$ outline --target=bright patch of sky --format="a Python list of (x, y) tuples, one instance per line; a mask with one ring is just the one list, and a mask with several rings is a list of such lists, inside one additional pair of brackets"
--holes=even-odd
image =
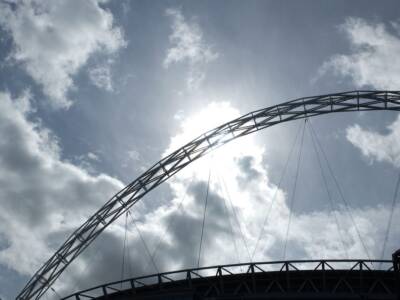
[[(15, 296), (31, 276), (72, 232), (116, 192), (160, 159), (205, 131), (250, 111), (299, 97), (355, 89), (400, 89), (399, 62), (400, 36), (397, 12), (400, 5), (397, 1), (366, 4), (362, 1), (341, 1), (317, 3), (313, 1), (188, 1), (184, 2), (146, 1), (21, 1), (0, 2), (0, 205), (0, 298), (9, 300)], [(197, 161), (154, 191), (134, 207), (132, 214), (154, 258), (158, 271), (196, 266), (205, 196), (209, 177), (209, 197), (201, 265), (282, 259), (285, 239), (289, 248), (285, 258), (326, 258), (367, 257), (359, 235), (371, 256), (379, 259), (400, 161), (400, 122), (397, 114), (385, 112), (333, 115), (312, 120), (352, 210), (358, 232), (345, 210), (331, 179), (329, 183), (334, 200), (333, 210), (329, 205), (308, 129), (306, 129), (298, 189), (293, 199), (293, 180), (299, 144), (295, 146), (289, 169), (281, 185), (279, 179), (301, 122), (280, 125), (235, 141)], [(126, 219), (123, 215), (103, 233), (67, 270), (55, 284), (56, 290), (64, 296), (77, 290), (120, 278)], [(150, 262), (132, 220), (128, 219), (127, 247), (123, 277), (157, 272)], [(399, 223), (394, 221), (385, 257), (399, 246)], [(287, 236), (288, 214), (292, 215), (290, 230)], [(398, 205), (393, 220), (400, 220)], [(291, 212), (290, 199), (296, 200)]]

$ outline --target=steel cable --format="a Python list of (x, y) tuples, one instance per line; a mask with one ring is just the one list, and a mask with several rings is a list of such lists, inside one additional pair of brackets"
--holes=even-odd
[(200, 263), (202, 244), (204, 231), (204, 227), (205, 223), (206, 213), (208, 200), (210, 181), (211, 175), (211, 171), (210, 169), (207, 183), (207, 187), (205, 201), (203, 216), (201, 234), (199, 248), (198, 256), (197, 267), (198, 268), (200, 267)]
[[(394, 195), (392, 200), (390, 213), (388, 222), (387, 227), (385, 232), (385, 236), (380, 259), (383, 260), (383, 259), (385, 253), (391, 226), (392, 222), (393, 215), (395, 208), (396, 204), (396, 200), (397, 198), (400, 185), (400, 172), (396, 183)], [(382, 264), (381, 262), (380, 267)]]
[(304, 139), (305, 128), (307, 120), (308, 119), (305, 119), (303, 127), (300, 145), (296, 169), (295, 179), (293, 189), (290, 205), (289, 212), (289, 218), (287, 227), (285, 240), (283, 252), (283, 260), (287, 259), (286, 258), (286, 255), (287, 245), (289, 234), (292, 216), (293, 212), (295, 196), (296, 192), (297, 185), (299, 173), (300, 165), (302, 154)]
[(151, 261), (153, 266), (157, 273), (160, 273), (158, 268), (148, 248), (147, 244), (144, 239), (139, 228), (136, 223), (130, 211), (127, 211), (127, 212), (131, 218), (132, 222), (135, 227), (144, 246), (145, 250)]
[(345, 206), (346, 210), (355, 229), (358, 237), (366, 254), (368, 259), (371, 259), (369, 253), (363, 240), (361, 236), (361, 234), (355, 221), (352, 213), (349, 204), (345, 198), (339, 183), (335, 175), (325, 152), (313, 127), (311, 121), (309, 125), (310, 126), (312, 133), (314, 136), (326, 162), (330, 173), (338, 190), (340, 196)]
[[(229, 226), (230, 230), (230, 233), (234, 247), (235, 252), (237, 257), (237, 261), (240, 263), (241, 263), (236, 240), (234, 233), (233, 226), (228, 208), (225, 197), (223, 197), (224, 211), (228, 219)], [(217, 178), (219, 185), (222, 191), (222, 183), (221, 183), (219, 171), (217, 171)], [(241, 269), (243, 268), (241, 267), (240, 267)]]
[(63, 299), (60, 295), (55, 289), (54, 287), (50, 287), (50, 290), (59, 298), (57, 299), (61, 299), (59, 300)]
[(127, 253), (128, 265), (128, 269), (129, 267), (128, 274), (131, 276), (129, 277), (133, 277), (132, 269), (133, 271), (132, 263), (131, 250), (129, 242), (129, 234), (127, 237), (126, 245)]
[[(123, 280), (124, 276), (125, 258), (126, 242), (127, 238), (128, 224), (128, 213), (126, 213), (125, 216), (125, 229), (123, 245), (122, 259), (121, 272), (121, 281)], [(122, 281), (121, 283), (121, 289), (122, 287)]]
[(234, 218), (238, 226), (239, 230), (243, 243), (245, 247), (251, 263), (252, 261), (252, 259), (250, 253), (249, 248), (243, 233), (240, 222), (239, 221), (235, 208), (231, 199), (230, 194), (228, 190), (224, 180), (222, 176), (221, 180), (229, 202), (230, 203)]
[(321, 172), (321, 176), (323, 180), (324, 184), (328, 197), (328, 201), (331, 209), (331, 213), (334, 218), (338, 231), (342, 245), (344, 251), (347, 259), (349, 258), (349, 255), (345, 245), (341, 227), (334, 209), (334, 203), (332, 199), (332, 196), (329, 189), (327, 179), (324, 172), (320, 156), (320, 154), (318, 151), (315, 139), (311, 132), (310, 127), (311, 126), (307, 126), (309, 134), (310, 135), (314, 151), (317, 158), (318, 164)]
[(264, 232), (264, 228), (272, 210), (273, 205), (275, 201), (279, 190), (282, 184), (284, 176), (285, 176), (289, 162), (293, 152), (299, 136), (301, 130), (301, 126), (299, 126), (295, 136), (295, 138), (293, 142), (287, 157), (284, 167), (283, 171), (281, 174), (278, 184), (276, 188), (267, 213), (265, 217), (255, 246), (252, 255), (251, 260), (253, 260), (260, 241), (262, 236)]
[[(153, 261), (155, 261), (156, 255), (161, 245), (164, 240), (164, 238), (169, 231), (170, 228), (175, 224), (176, 218), (170, 218), (168, 222), (167, 223), (166, 229), (164, 230), (163, 235), (160, 236), (157, 242), (156, 246), (153, 251), (151, 256)], [(185, 200), (187, 197), (187, 191), (186, 191), (183, 197), (180, 201), (178, 205), (177, 211), (180, 212), (183, 207), (183, 204)], [(189, 186), (193, 181), (194, 176), (191, 180)], [(150, 261), (147, 263), (149, 264), (152, 262)], [(146, 269), (148, 266), (147, 264), (147, 266)]]

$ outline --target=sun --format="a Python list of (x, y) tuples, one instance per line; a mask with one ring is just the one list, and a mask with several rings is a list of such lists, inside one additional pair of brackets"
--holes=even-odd
[[(194, 114), (182, 117), (180, 121), (180, 127), (179, 132), (170, 139), (169, 145), (163, 156), (165, 156), (206, 132), (214, 128), (240, 116), (240, 111), (227, 101), (223, 101), (219, 102), (213, 101), (199, 111)], [(193, 172), (183, 172), (186, 174), (191, 173), (191, 176), (195, 175), (200, 178), (208, 177), (210, 168), (221, 173), (222, 175), (233, 172), (232, 168), (235, 161), (244, 156), (262, 157), (263, 148), (256, 144), (255, 137), (251, 136), (239, 140), (235, 140), (228, 144), (211, 152), (210, 154), (200, 159), (201, 163), (195, 163), (193, 167), (186, 168)]]

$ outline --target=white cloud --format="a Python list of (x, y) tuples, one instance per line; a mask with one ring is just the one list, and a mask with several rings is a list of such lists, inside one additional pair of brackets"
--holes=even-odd
[(126, 151), (125, 155), (123, 158), (122, 163), (122, 167), (125, 168), (129, 168), (133, 167), (133, 168), (138, 170), (145, 171), (146, 169), (144, 165), (142, 164), (143, 162), (143, 160), (140, 154), (137, 150), (133, 149)]
[(126, 44), (124, 40), (121, 28), (115, 26), (112, 13), (99, 5), (100, 1), (95, 0), (85, 1), (71, 1), (67, 0), (57, 1), (47, 0), (43, 1), (27, 0), (8, 3), (4, 2), (0, 3), (0, 24), (12, 35), (14, 46), (11, 56), (15, 61), (20, 62), (30, 76), (41, 86), (55, 108), (65, 108), (70, 106), (72, 102), (68, 97), (68, 91), (74, 87), (73, 77), (94, 53), (114, 53)]
[(114, 90), (112, 80), (111, 70), (109, 64), (105, 65), (99, 65), (94, 67), (89, 70), (89, 77), (93, 84), (99, 88), (103, 89), (110, 92)]
[[(70, 163), (63, 161), (60, 156), (60, 148), (56, 139), (49, 130), (41, 126), (39, 122), (33, 123), (26, 119), (30, 112), (28, 98), (12, 99), (9, 94), (1, 93), (0, 98), (0, 173), (0, 198), (2, 208), (0, 212), (0, 236), (5, 240), (7, 247), (0, 249), (0, 263), (22, 274), (31, 275), (39, 266), (54, 250), (52, 245), (59, 245), (67, 232), (75, 228), (81, 223), (111, 195), (123, 186), (121, 182), (104, 174), (93, 176), (84, 170)], [(26, 108), (21, 111), (20, 107)]]
[(173, 118), (178, 121), (181, 121), (183, 118), (185, 113), (184, 110), (179, 110), (174, 114)]
[(189, 66), (186, 83), (189, 89), (197, 89), (205, 77), (205, 65), (217, 58), (219, 54), (213, 50), (211, 46), (204, 41), (203, 33), (199, 25), (195, 21), (187, 22), (180, 9), (171, 8), (166, 10), (166, 15), (170, 17), (172, 21), (172, 32), (169, 38), (171, 46), (167, 51), (164, 61), (164, 67), (167, 68), (172, 64), (176, 63), (187, 62)]
[(362, 128), (357, 124), (347, 128), (346, 135), (347, 139), (362, 152), (362, 154), (371, 160), (382, 161), (390, 163), (398, 167), (400, 166), (400, 116), (388, 127), (389, 134), (383, 134)]
[(355, 18), (348, 18), (345, 23), (341, 26), (342, 31), (346, 34), (351, 44), (351, 54), (340, 54), (332, 57), (320, 68), (320, 73), (324, 73), (331, 70), (337, 75), (351, 78), (356, 86), (361, 87), (371, 86), (378, 89), (390, 89), (395, 90), (400, 89), (400, 62), (397, 55), (400, 51), (400, 24), (397, 22), (392, 22), (389, 28), (381, 23), (369, 23), (363, 19)]
[(94, 152), (89, 152), (87, 155), (87, 157), (91, 160), (96, 161), (100, 161), (100, 159), (97, 154), (93, 153)]
[[(357, 87), (371, 87), (377, 89), (381, 89), (396, 90), (400, 89), (400, 61), (397, 54), (400, 53), (400, 24), (397, 22), (391, 22), (389, 28), (382, 23), (369, 23), (363, 19), (355, 18), (348, 18), (345, 23), (341, 25), (342, 31), (348, 36), (351, 46), (352, 53), (347, 55), (343, 54), (334, 56), (324, 63), (321, 69), (322, 73), (332, 70), (339, 76), (347, 77), (351, 78)], [(389, 133), (385, 135), (371, 130), (365, 129), (356, 124), (347, 128), (346, 135), (347, 139), (355, 146), (360, 149), (361, 153), (372, 161), (375, 160), (388, 162), (396, 166), (400, 166), (400, 122), (398, 117), (397, 120), (388, 127)]]
[(128, 151), (127, 152), (128, 158), (133, 161), (138, 161), (140, 160), (140, 156), (139, 152), (133, 149), (132, 149)]

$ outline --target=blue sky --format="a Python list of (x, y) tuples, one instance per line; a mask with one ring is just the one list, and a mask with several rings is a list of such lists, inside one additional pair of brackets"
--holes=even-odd
[[(0, 225), (0, 298), (12, 299), (29, 278), (70, 234), (116, 192), (165, 155), (204, 131), (247, 112), (299, 97), (359, 89), (399, 90), (400, 84), (398, 53), (400, 49), (399, 1), (184, 1), (32, 1), (0, 1)], [(357, 234), (358, 229), (371, 257), (380, 258), (383, 240), (400, 163), (400, 119), (393, 111), (327, 115), (312, 120), (356, 220), (357, 230), (346, 213), (331, 178), (328, 183), (335, 205), (333, 212), (330, 207), (311, 139), (306, 131), (299, 181), (293, 209), (290, 213), (297, 147), (282, 185), (277, 185), (300, 122), (281, 125), (245, 138), (196, 163), (146, 197), (132, 211), (151, 251), (157, 248), (155, 260), (160, 271), (195, 266), (208, 175), (211, 171), (209, 208), (205, 225), (205, 246), (201, 265), (249, 261), (243, 239), (250, 249), (254, 249), (271, 202), (274, 208), (265, 225), (255, 256), (256, 260), (281, 260), (289, 213), (293, 216), (288, 238), (287, 258), (318, 258), (367, 257)], [(125, 222), (124, 216), (104, 232), (67, 270), (54, 286), (62, 295), (106, 281), (120, 279)], [(130, 224), (124, 277), (154, 273), (135, 227)], [(399, 211), (396, 207), (385, 258), (399, 246)], [(337, 229), (335, 215), (342, 225)], [(241, 224), (232, 228), (234, 221)], [(156, 246), (161, 235), (160, 248)]]

